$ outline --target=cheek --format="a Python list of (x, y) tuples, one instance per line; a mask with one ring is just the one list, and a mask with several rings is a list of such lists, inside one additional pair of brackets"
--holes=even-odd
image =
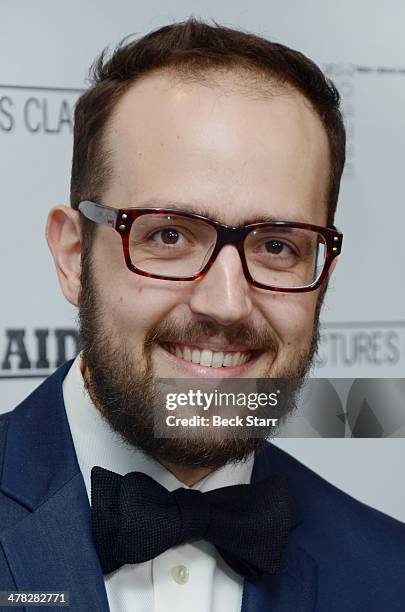
[(317, 295), (315, 291), (301, 294), (285, 293), (273, 294), (265, 302), (261, 309), (265, 316), (271, 327), (277, 335), (282, 345), (298, 347), (307, 342), (312, 337)]
[(94, 251), (95, 259), (95, 272), (103, 309), (105, 325), (120, 336), (130, 333), (132, 337), (141, 335), (154, 324), (162, 318), (162, 314), (171, 304), (171, 296), (167, 294), (160, 281), (141, 276), (132, 272), (127, 267), (123, 256), (121, 240), (112, 240), (114, 236), (102, 234), (99, 238)]
[(128, 275), (125, 271), (117, 276), (105, 295), (104, 303), (108, 311), (108, 316), (113, 328), (121, 337), (126, 336), (139, 342), (147, 333), (171, 314), (176, 308), (176, 312), (182, 303), (182, 299), (184, 287), (173, 287), (171, 282), (166, 285), (162, 281), (141, 276), (128, 271)]
[(166, 317), (170, 311), (187, 301), (187, 283), (167, 282), (142, 276), (132, 272), (127, 267), (124, 259), (120, 237), (110, 233), (106, 227), (106, 232), (100, 233), (94, 247), (96, 283), (100, 290), (106, 321), (115, 322), (112, 328), (117, 329), (118, 323), (122, 329), (129, 329), (133, 332), (138, 328), (146, 330)]

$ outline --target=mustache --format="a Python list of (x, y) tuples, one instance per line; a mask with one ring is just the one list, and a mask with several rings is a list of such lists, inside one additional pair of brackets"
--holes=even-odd
[(277, 354), (279, 347), (279, 342), (273, 330), (268, 326), (262, 326), (259, 328), (252, 328), (241, 322), (236, 323), (225, 327), (208, 320), (197, 320), (186, 323), (176, 323), (169, 321), (163, 321), (147, 333), (145, 340), (145, 349), (150, 349), (154, 344), (164, 342), (178, 342), (186, 344), (196, 343), (214, 337), (218, 338), (231, 343), (244, 344), (256, 350), (269, 350)]

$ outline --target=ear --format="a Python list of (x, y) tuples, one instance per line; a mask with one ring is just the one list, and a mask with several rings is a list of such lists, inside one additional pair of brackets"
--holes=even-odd
[(338, 261), (339, 257), (339, 256), (334, 258), (328, 271), (328, 277), (330, 277), (331, 276), (334, 269)]
[(54, 260), (61, 288), (66, 299), (72, 304), (77, 307), (80, 290), (81, 250), (81, 244), (80, 213), (67, 206), (61, 205), (53, 208), (48, 215), (46, 230), (46, 238)]

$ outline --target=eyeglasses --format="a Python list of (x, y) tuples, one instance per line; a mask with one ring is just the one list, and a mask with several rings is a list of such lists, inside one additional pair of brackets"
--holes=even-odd
[(188, 281), (201, 279), (211, 267), (223, 246), (230, 243), (237, 248), (246, 279), (253, 286), (273, 291), (294, 292), (303, 292), (317, 289), (325, 279), (332, 262), (341, 252), (343, 236), (334, 226), (330, 228), (304, 223), (280, 221), (256, 223), (238, 227), (230, 226), (200, 215), (170, 208), (113, 208), (89, 201), (79, 203), (79, 211), (91, 221), (111, 227), (121, 235), (126, 266), (133, 272), (147, 277), (165, 280)]

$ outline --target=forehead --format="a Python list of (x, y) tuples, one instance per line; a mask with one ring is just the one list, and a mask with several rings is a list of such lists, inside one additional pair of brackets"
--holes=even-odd
[(230, 224), (241, 224), (269, 218), (302, 221), (323, 224), (326, 218), (326, 201), (329, 178), (329, 150), (327, 136), (320, 120), (302, 95), (291, 89), (275, 87), (264, 96), (256, 94), (252, 84), (251, 92), (239, 73), (224, 73), (202, 83), (185, 81), (165, 73), (158, 72), (142, 79), (129, 89), (117, 105), (106, 131), (106, 145), (111, 155), (112, 175), (103, 203), (118, 207), (143, 206), (174, 206), (209, 216)]

